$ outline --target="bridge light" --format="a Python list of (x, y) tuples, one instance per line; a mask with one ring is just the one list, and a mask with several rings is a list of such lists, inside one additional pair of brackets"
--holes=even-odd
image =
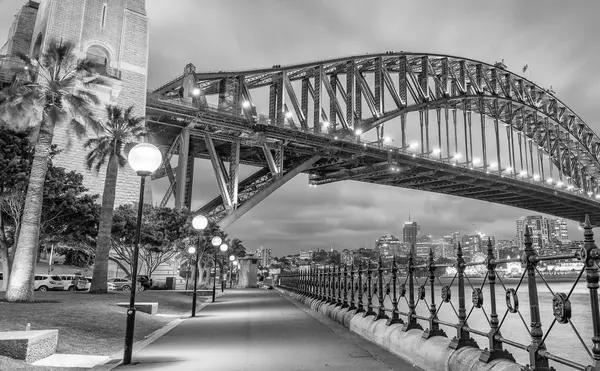
[(497, 169), (498, 165), (497, 163), (493, 162), (491, 164), (490, 162), (489, 168), (492, 169)]
[(292, 114), (290, 111), (288, 111), (285, 113), (285, 117), (289, 119), (291, 119), (293, 115)]
[(359, 136), (362, 135), (363, 132), (362, 129), (358, 128), (360, 129), (356, 129), (355, 132), (355, 134)]
[(519, 174), (521, 177), (524, 177), (528, 175), (528, 172), (525, 170), (521, 170)]
[(323, 121), (322, 124), (323, 128), (326, 128), (331, 124), (327, 121)]
[(545, 181), (549, 184), (552, 184), (553, 183), (553, 179), (551, 178), (549, 178)]
[(458, 160), (462, 158), (462, 154), (460, 153), (456, 153), (453, 155), (453, 159)]
[(388, 143), (392, 142), (392, 138), (388, 136), (384, 137), (383, 141), (384, 143)]
[(600, 199), (600, 194), (596, 194), (595, 198), (598, 199)]
[(419, 143), (416, 141), (411, 141), (409, 145), (409, 149), (415, 149), (419, 147)]
[(572, 185), (568, 185), (567, 187), (567, 191), (568, 189), (569, 191), (574, 189), (574, 186)]
[(441, 149), (439, 148), (435, 148), (434, 150), (433, 148), (432, 154), (435, 155), (439, 155), (441, 153)]
[(559, 188), (563, 186), (563, 182), (559, 180), (556, 184), (557, 188), (558, 186)]
[(593, 194), (594, 193), (590, 191), (586, 193), (589, 194), (587, 195), (591, 197)]
[(477, 157), (473, 157), (472, 160), (472, 164), (475, 165), (479, 165), (481, 163), (481, 159)]
[(338, 140), (338, 137), (336, 136), (333, 138), (336, 140)]
[(242, 107), (247, 109), (248, 108), (250, 107), (250, 102), (248, 101), (243, 101), (242, 103)]
[(535, 181), (539, 181), (540, 179), (540, 175), (536, 174), (535, 175), (534, 173), (533, 178)]
[(192, 91), (192, 95), (197, 96), (201, 95), (200, 94), (200, 89), (198, 88), (194, 88)]
[(508, 167), (504, 170), (508, 173), (513, 173), (513, 169), (512, 167)]

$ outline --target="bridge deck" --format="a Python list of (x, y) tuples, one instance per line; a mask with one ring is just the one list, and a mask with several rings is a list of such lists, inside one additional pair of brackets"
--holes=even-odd
[(414, 370), (412, 366), (386, 351), (370, 343), (323, 316), (309, 313), (271, 290), (250, 289), (246, 290), (232, 290), (198, 313), (198, 317), (188, 319), (134, 356), (134, 362), (140, 362), (132, 366), (121, 366), (116, 370), (209, 370), (213, 371), (258, 370), (264, 371), (277, 370), (369, 370), (373, 371), (394, 370)]

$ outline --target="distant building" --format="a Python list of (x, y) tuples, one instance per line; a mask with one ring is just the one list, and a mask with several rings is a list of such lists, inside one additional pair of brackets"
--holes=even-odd
[(399, 240), (396, 236), (392, 235), (387, 235), (379, 238), (376, 242), (375, 248), (378, 249), (383, 256), (390, 256), (397, 255), (400, 253), (402, 241)]
[(271, 263), (271, 259), (272, 255), (271, 249), (267, 249), (262, 246), (260, 246), (260, 248), (256, 250), (255, 254), (258, 259), (259, 257), (259, 266), (265, 267), (269, 267)]
[(354, 253), (348, 249), (344, 249), (340, 254), (340, 260), (341, 264), (346, 264), (350, 265), (354, 264)]
[(314, 252), (311, 250), (307, 251), (301, 250), (300, 253), (299, 258), (302, 260), (312, 260), (313, 258)]
[(567, 224), (565, 220), (561, 219), (557, 219), (547, 218), (540, 215), (536, 215), (534, 216), (525, 216), (518, 218), (516, 222), (517, 232), (516, 241), (518, 249), (523, 249), (525, 247), (524, 242), (524, 236), (526, 227), (529, 227), (534, 249), (546, 249), (555, 247), (563, 244), (569, 240), (568, 235)]
[(409, 221), (404, 223), (403, 230), (403, 242), (408, 243), (412, 245), (417, 243), (417, 237), (419, 230), (417, 223), (418, 222), (413, 222)]

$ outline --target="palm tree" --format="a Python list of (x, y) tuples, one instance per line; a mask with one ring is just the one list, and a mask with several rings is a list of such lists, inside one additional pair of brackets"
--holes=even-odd
[(133, 105), (124, 110), (116, 106), (106, 105), (107, 121), (102, 125), (103, 135), (88, 140), (85, 144), (86, 148), (94, 148), (87, 154), (86, 161), (88, 169), (94, 168), (97, 173), (105, 163), (107, 164), (105, 181), (103, 193), (97, 241), (97, 246), (91, 287), (89, 292), (98, 293), (107, 293), (108, 264), (111, 242), (111, 232), (117, 180), (119, 168), (123, 168), (127, 162), (125, 153), (145, 135), (145, 129), (143, 124), (144, 118), (133, 116)]
[(20, 231), (18, 238), (9, 285), (6, 295), (7, 301), (34, 301), (33, 282), (38, 246), (43, 191), (50, 150), (53, 140), (55, 126), (69, 122), (77, 135), (82, 136), (85, 132), (88, 125), (96, 126), (97, 123), (92, 112), (93, 106), (98, 104), (100, 100), (93, 94), (81, 88), (96, 84), (104, 85), (101, 80), (91, 77), (95, 64), (87, 59), (77, 61), (73, 52), (74, 44), (67, 42), (61, 43), (52, 40), (39, 60), (33, 60), (23, 55), (19, 56), (23, 62), (24, 66), (21, 72), (21, 78), (17, 79), (13, 86), (0, 94), (0, 125), (22, 130), (32, 126), (39, 131), (35, 140), (35, 154), (32, 163)]
[(243, 245), (241, 240), (237, 238), (234, 238), (231, 242), (230, 246), (234, 255), (237, 257), (244, 257), (246, 254), (246, 249)]

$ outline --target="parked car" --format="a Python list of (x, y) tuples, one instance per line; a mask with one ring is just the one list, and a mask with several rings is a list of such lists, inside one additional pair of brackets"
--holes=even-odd
[(34, 290), (41, 291), (47, 291), (51, 290), (56, 291), (60, 291), (64, 290), (64, 284), (59, 276), (53, 275), (36, 274), (34, 277)]
[[(108, 283), (107, 287), (108, 291), (113, 291), (117, 290), (116, 286), (113, 283), (109, 282)], [(88, 291), (89, 289), (92, 281), (92, 277), (84, 277), (88, 280), (89, 284), (87, 286)]]
[[(62, 279), (64, 287), (64, 290), (73, 291), (84, 290), (89, 287), (87, 284), (88, 282), (86, 278), (82, 276), (78, 275), (60, 275), (61, 280)], [(77, 277), (79, 278), (78, 282), (76, 287), (75, 285), (75, 278)]]
[(108, 283), (109, 282), (115, 285), (116, 289), (116, 290), (127, 291), (131, 291), (131, 286), (132, 288), (131, 282), (130, 280), (122, 277), (113, 277), (108, 279)]

